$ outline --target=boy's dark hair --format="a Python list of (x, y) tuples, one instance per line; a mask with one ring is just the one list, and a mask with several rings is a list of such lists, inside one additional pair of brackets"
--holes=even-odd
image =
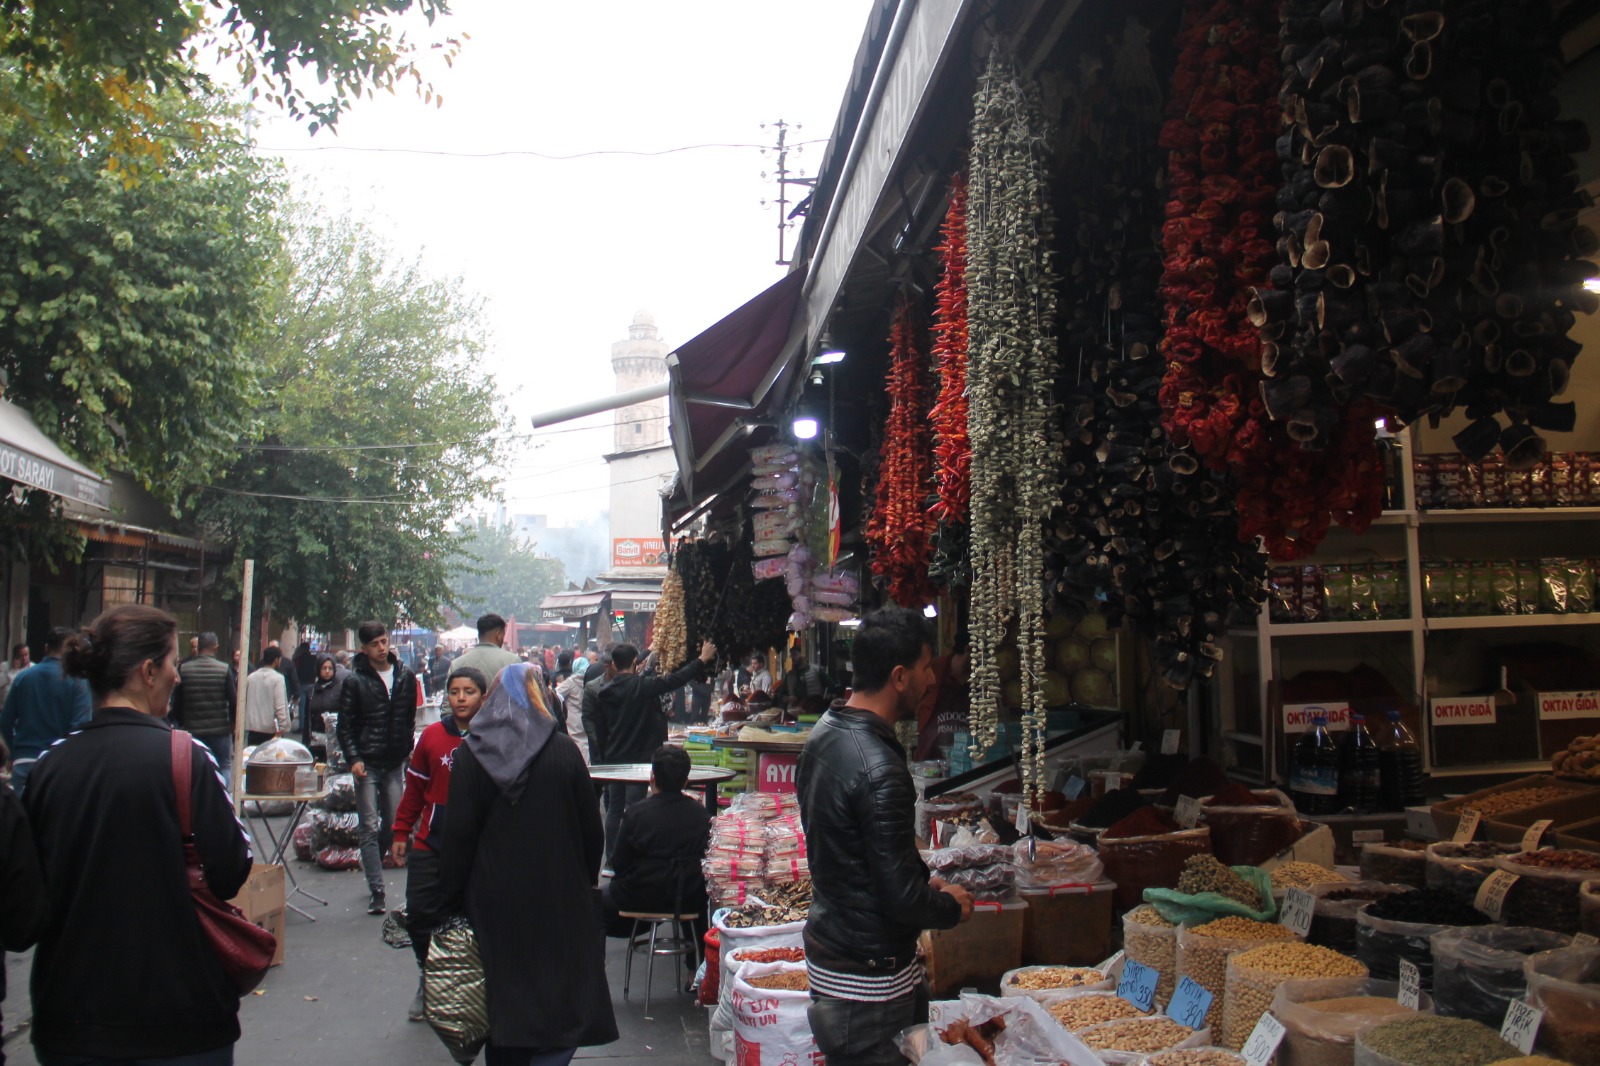
[(691, 761), (685, 750), (670, 745), (666, 745), (657, 750), (652, 757), (652, 770), (657, 788), (661, 793), (681, 793), (688, 780), (691, 770)]
[(920, 611), (891, 605), (875, 611), (864, 618), (854, 639), (851, 654), (853, 669), (852, 682), (855, 690), (868, 694), (881, 690), (897, 667), (912, 667), (922, 655), (924, 648), (931, 647), (933, 639), (931, 627)]
[(219, 638), (215, 632), (207, 631), (200, 633), (197, 642), (197, 651), (202, 652), (219, 648)]
[(11, 657), (14, 659), (19, 657), (26, 648), (26, 644), (22, 643), (13, 644), (11, 651)]
[(373, 620), (361, 622), (357, 632), (359, 643), (364, 645), (388, 633), (387, 627), (383, 623)]
[(616, 644), (611, 650), (611, 660), (613, 665), (618, 672), (625, 672), (631, 670), (638, 658), (639, 652), (637, 648), (630, 644)]
[(494, 613), (488, 613), (479, 617), (476, 624), (478, 633), (481, 639), (494, 631), (507, 629), (506, 619)]
[(77, 635), (78, 631), (68, 627), (54, 627), (49, 632), (45, 640), (44, 649), (47, 655), (62, 649), (69, 638)]
[(489, 684), (483, 672), (474, 667), (456, 667), (449, 672), (445, 687), (447, 693), (451, 682), (458, 678), (462, 678), (471, 682), (476, 686), (481, 694), (487, 694)]
[(273, 646), (269, 646), (262, 651), (258, 665), (262, 667), (270, 667), (276, 665), (282, 657), (281, 650), (277, 647)]
[(557, 657), (557, 667), (558, 671), (569, 671), (571, 670), (574, 657), (572, 652), (568, 651), (561, 651)]

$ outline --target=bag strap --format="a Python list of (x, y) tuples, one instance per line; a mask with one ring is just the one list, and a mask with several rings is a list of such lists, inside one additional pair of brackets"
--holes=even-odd
[(172, 776), (175, 789), (177, 810), (181, 834), (187, 851), (192, 848), (191, 797), (192, 741), (190, 734), (183, 730), (173, 729), (171, 735)]

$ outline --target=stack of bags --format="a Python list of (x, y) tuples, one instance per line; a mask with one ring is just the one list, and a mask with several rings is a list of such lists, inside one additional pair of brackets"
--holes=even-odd
[(805, 842), (794, 797), (763, 793), (746, 793), (736, 798), (729, 810), (714, 819), (707, 853), (702, 868), (713, 907), (741, 905), (760, 895), (760, 889), (770, 884), (784, 884), (809, 877), (805, 853)]

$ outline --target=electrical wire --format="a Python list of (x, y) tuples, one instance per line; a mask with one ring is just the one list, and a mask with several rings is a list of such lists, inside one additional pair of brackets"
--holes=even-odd
[[(603, 149), (564, 154), (547, 153), (529, 149), (512, 149), (477, 152), (397, 147), (345, 145), (270, 146), (238, 141), (229, 141), (233, 145), (264, 153), (294, 153), (351, 152), (381, 154), (401, 154), (468, 159), (484, 159), (514, 157), (527, 157), (553, 161), (567, 161), (605, 156), (656, 157), (708, 149), (758, 149), (777, 151), (777, 146), (757, 143), (709, 142), (655, 150)], [(825, 143), (826, 137), (791, 143), (785, 147)]]
[(437, 441), (396, 444), (326, 445), (309, 445), (305, 446), (287, 445), (252, 444), (241, 445), (239, 450), (250, 451), (295, 452), (317, 452), (412, 449), (438, 447), (452, 447), (475, 443), (474, 438), (454, 441)]
[(412, 495), (399, 493), (376, 497), (324, 497), (300, 495), (255, 492), (243, 490), (230, 489), (218, 486), (205, 486), (206, 490), (242, 497), (310, 502), (369, 505), (406, 506), (416, 506), (417, 500)]

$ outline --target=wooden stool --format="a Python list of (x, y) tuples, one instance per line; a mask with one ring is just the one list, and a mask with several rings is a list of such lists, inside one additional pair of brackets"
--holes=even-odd
[[(628, 998), (630, 988), (632, 960), (636, 952), (647, 951), (649, 956), (646, 980), (645, 1017), (649, 1017), (650, 994), (653, 977), (653, 965), (655, 956), (692, 957), (696, 967), (699, 962), (699, 944), (693, 934), (692, 923), (701, 916), (697, 914), (654, 913), (619, 911), (619, 917), (633, 920), (625, 965), (624, 1000)], [(672, 926), (673, 935), (669, 937), (658, 936), (661, 927)], [(648, 941), (640, 928), (643, 923), (649, 923)]]

